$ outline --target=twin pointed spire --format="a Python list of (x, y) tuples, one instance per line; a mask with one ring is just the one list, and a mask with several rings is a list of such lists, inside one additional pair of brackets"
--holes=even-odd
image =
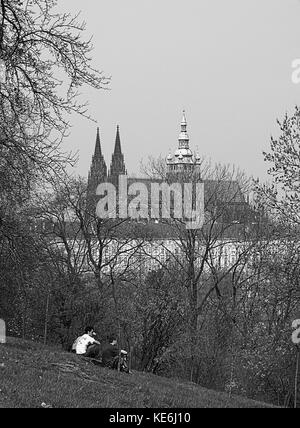
[(96, 143), (95, 147), (95, 151), (94, 156), (97, 157), (101, 157), (102, 155), (101, 146), (100, 135), (100, 131), (98, 126), (97, 130)]
[[(94, 156), (97, 158), (101, 157), (102, 155), (101, 143), (100, 136), (100, 130), (98, 126), (97, 131), (96, 140)], [(121, 143), (120, 134), (120, 128), (118, 124), (117, 129), (117, 130), (115, 142), (114, 154), (120, 155), (121, 154), (122, 155)]]
[(102, 153), (100, 135), (100, 131), (98, 127), (97, 129), (96, 142), (95, 146), (95, 150), (89, 175), (89, 182), (91, 187), (94, 181), (99, 183), (100, 177), (102, 181), (106, 177), (117, 177), (120, 175), (126, 175), (126, 169), (124, 160), (124, 156), (121, 147), (120, 128), (118, 124), (116, 134), (115, 145), (110, 168), (109, 175), (107, 169), (104, 158)]
[(121, 146), (120, 133), (119, 124), (117, 127), (117, 132), (116, 136), (115, 145), (114, 153), (117, 154), (122, 154)]

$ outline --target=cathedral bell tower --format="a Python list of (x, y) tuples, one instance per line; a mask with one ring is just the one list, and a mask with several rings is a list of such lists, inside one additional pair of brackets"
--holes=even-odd
[(190, 149), (189, 144), (190, 140), (187, 131), (187, 121), (185, 111), (183, 111), (183, 117), (181, 123), (181, 130), (178, 141), (178, 148), (173, 156), (169, 154), (166, 161), (168, 170), (168, 175), (174, 177), (174, 178), (179, 175), (192, 174), (197, 174), (200, 180), (201, 159), (199, 155), (195, 157)]
[(126, 167), (125, 165), (124, 156), (122, 152), (121, 146), (120, 131), (119, 126), (117, 126), (117, 131), (116, 136), (114, 154), (113, 152), (112, 158), (109, 175), (109, 180), (113, 182), (114, 183), (118, 183), (118, 179), (119, 175), (126, 175), (127, 173)]
[(96, 199), (96, 190), (99, 184), (107, 179), (107, 168), (102, 152), (101, 148), (100, 133), (99, 128), (97, 128), (97, 132), (95, 148), (94, 154), (92, 158), (92, 162), (88, 176), (88, 180), (87, 197), (89, 202), (94, 202)]

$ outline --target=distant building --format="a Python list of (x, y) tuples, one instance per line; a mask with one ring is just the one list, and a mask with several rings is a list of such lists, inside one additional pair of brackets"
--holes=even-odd
[[(88, 248), (85, 235), (77, 218), (73, 221), (70, 215), (65, 238), (59, 229), (60, 225), (54, 220), (48, 224), (42, 223), (43, 230), (49, 229), (49, 237), (53, 232), (53, 243), (62, 253), (66, 253), (66, 243), (69, 247), (69, 255), (74, 258), (74, 264), (82, 264), (88, 275), (91, 273), (90, 258), (99, 261), (99, 268), (102, 274), (107, 275), (114, 270), (124, 270), (129, 266), (136, 275), (142, 277), (152, 270), (158, 269), (167, 263), (177, 260), (185, 261), (185, 236), (186, 230), (184, 222), (164, 221), (160, 218), (145, 220), (140, 219), (117, 222), (109, 219), (103, 229), (103, 236), (97, 236), (95, 224), (88, 216), (88, 237), (90, 248)], [(187, 131), (187, 122), (185, 112), (181, 124), (181, 130), (178, 141), (178, 146), (173, 155), (169, 154), (166, 159), (166, 177), (168, 182), (179, 182), (186, 177), (191, 177), (196, 181), (204, 182), (204, 191), (206, 224), (201, 231), (204, 236), (199, 236), (192, 256), (195, 262), (195, 266), (201, 266), (205, 258), (205, 269), (225, 269), (234, 264), (239, 258), (242, 251), (250, 245), (251, 225), (255, 223), (255, 215), (246, 200), (237, 181), (231, 180), (212, 180), (203, 179), (201, 169), (203, 163), (199, 154), (194, 155), (190, 148), (190, 143)], [(116, 135), (115, 144), (109, 170), (102, 152), (99, 127), (97, 130), (95, 148), (88, 176), (88, 210), (95, 210), (97, 201), (96, 190), (99, 184), (107, 181), (116, 185), (120, 175), (128, 175), (121, 143), (120, 130), (118, 125)], [(137, 178), (128, 177), (128, 186), (138, 182), (149, 188), (153, 183), (160, 184), (162, 179)], [(205, 250), (205, 233), (211, 241), (210, 250)]]
[[(200, 154), (194, 155), (190, 147), (190, 142), (187, 130), (187, 123), (185, 111), (183, 117), (181, 123), (181, 131), (178, 140), (178, 146), (173, 155), (169, 154), (166, 158), (166, 175), (165, 179), (169, 182), (183, 182), (186, 177), (194, 182), (198, 182), (204, 181), (205, 201), (207, 209), (212, 203), (215, 207), (218, 203), (216, 200), (217, 195), (222, 198), (222, 204), (225, 199), (228, 206), (226, 217), (222, 221), (238, 222), (240, 217), (243, 216), (248, 205), (237, 181), (227, 181), (202, 179), (201, 173), (202, 161)], [(110, 169), (108, 170), (102, 153), (99, 132), (98, 128), (95, 149), (88, 177), (88, 198), (90, 206), (96, 206), (97, 201), (96, 192), (97, 186), (104, 181), (108, 181), (118, 186), (119, 175), (127, 175), (127, 171), (121, 146), (120, 129), (118, 125), (116, 135), (115, 146), (111, 162)], [(143, 177), (128, 177), (128, 185), (138, 182), (144, 184), (148, 187), (150, 196), (150, 186), (152, 182), (161, 183), (163, 179), (151, 179)]]

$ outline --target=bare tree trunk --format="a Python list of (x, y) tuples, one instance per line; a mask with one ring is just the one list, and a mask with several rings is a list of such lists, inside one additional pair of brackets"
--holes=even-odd
[(50, 290), (48, 290), (46, 304), (45, 320), (44, 333), (44, 345), (48, 344), (47, 343), (48, 325), (49, 310), (50, 300)]
[(22, 319), (22, 339), (25, 340), (26, 336), (26, 314), (23, 310)]
[(190, 342), (191, 360), (191, 364), (190, 381), (193, 382), (194, 380), (194, 375), (196, 367), (197, 359), (197, 331), (198, 317), (196, 312), (197, 310), (196, 303), (194, 300), (190, 302), (191, 313), (190, 326)]
[(231, 350), (231, 359), (230, 376), (229, 394), (230, 399), (232, 397), (232, 393), (233, 385), (235, 370), (236, 354), (235, 350), (234, 343), (232, 343)]
[[(112, 289), (113, 299), (115, 304), (115, 308), (117, 316), (118, 330), (118, 341), (120, 347), (121, 345), (121, 327), (120, 318), (118, 301), (116, 293), (115, 285), (115, 281), (114, 280), (113, 275), (111, 275), (111, 279)], [(120, 371), (120, 359), (119, 357), (118, 364), (118, 371)]]

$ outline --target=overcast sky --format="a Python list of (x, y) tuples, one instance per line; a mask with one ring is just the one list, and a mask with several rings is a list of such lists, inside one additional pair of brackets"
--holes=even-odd
[[(141, 160), (150, 156), (167, 156), (169, 150), (176, 151), (182, 111), (186, 110), (192, 149), (216, 162), (231, 163), (245, 170), (247, 174), (264, 178), (267, 167), (263, 160), (262, 151), (268, 149), (271, 135), (277, 135), (276, 118), (282, 118), (285, 112), (292, 113), (295, 105), (300, 103), (300, 85), (292, 84), (292, 61), (300, 56), (300, 0), (124, 0), (94, 1), (64, 0), (59, 3), (62, 10), (74, 12), (82, 10), (82, 17), (87, 23), (87, 36), (94, 35), (94, 66), (113, 78), (109, 91), (84, 90), (85, 98), (90, 102), (90, 112), (100, 127), (102, 147), (107, 164), (110, 164), (117, 124), (120, 125), (122, 146), (129, 173), (139, 173)], [(87, 175), (94, 149), (97, 124), (73, 116), (71, 134), (64, 144), (65, 149), (79, 150), (79, 161), (75, 173)]]

